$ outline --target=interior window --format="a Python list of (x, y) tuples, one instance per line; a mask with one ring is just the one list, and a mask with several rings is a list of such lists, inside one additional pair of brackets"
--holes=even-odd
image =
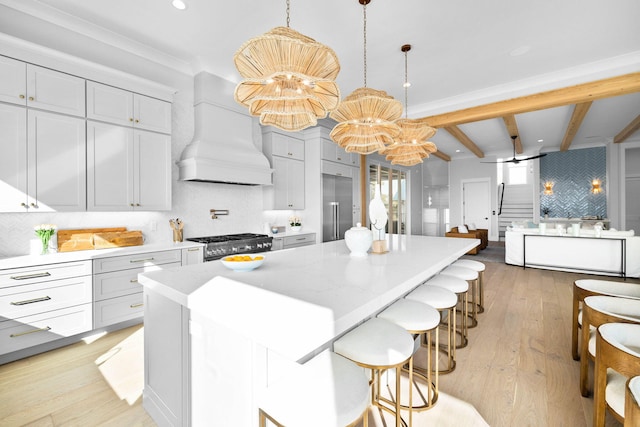
[[(386, 233), (397, 234), (407, 234), (407, 187), (406, 172), (392, 168), (380, 167), (381, 199), (387, 209), (388, 221), (385, 230)], [(378, 165), (370, 165), (369, 177), (370, 197), (375, 197), (375, 186), (378, 174)]]

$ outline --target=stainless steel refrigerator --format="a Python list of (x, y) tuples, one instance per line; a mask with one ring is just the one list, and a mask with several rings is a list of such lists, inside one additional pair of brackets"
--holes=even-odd
[(345, 231), (352, 227), (353, 210), (352, 193), (352, 178), (323, 174), (323, 242), (344, 239), (344, 235)]

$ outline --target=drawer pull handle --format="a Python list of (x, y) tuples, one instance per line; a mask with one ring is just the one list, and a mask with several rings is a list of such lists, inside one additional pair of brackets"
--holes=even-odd
[(43, 273), (38, 273), (25, 275), (19, 276), (11, 276), (10, 278), (14, 280), (23, 280), (35, 278), (46, 277), (51, 276), (51, 274), (47, 272), (41, 272)]
[(19, 306), (40, 302), (51, 300), (52, 299), (48, 296), (44, 296), (44, 297), (35, 298), (33, 299), (15, 302), (11, 302), (10, 304), (15, 306)]
[(298, 238), (295, 240), (299, 241), (303, 241), (307, 239), (305, 238)]
[(145, 304), (143, 303), (138, 303), (134, 304), (132, 304), (131, 303), (130, 308), (134, 309), (132, 308), (138, 308), (143, 306)]
[(43, 332), (51, 330), (51, 327), (47, 326), (46, 327), (23, 332), (10, 335), (10, 338), (14, 338), (30, 334), (39, 332)]
[(153, 261), (154, 259), (154, 257), (151, 257), (151, 258), (135, 260), (130, 260), (130, 263), (136, 263), (149, 261)]
[(192, 248), (188, 249), (188, 251), (198, 251), (201, 249), (199, 248)]
[(130, 279), (130, 283), (138, 283), (138, 279)]

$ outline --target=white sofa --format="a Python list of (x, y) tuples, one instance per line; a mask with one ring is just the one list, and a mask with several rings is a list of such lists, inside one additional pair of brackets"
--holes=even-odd
[(563, 235), (556, 229), (546, 230), (542, 236), (538, 228), (518, 228), (505, 231), (505, 263), (513, 265), (522, 266), (526, 255), (526, 266), (565, 271), (574, 271), (601, 275), (620, 276), (622, 269), (621, 249), (622, 244), (620, 239), (624, 239), (626, 246), (626, 276), (640, 278), (640, 236), (635, 236), (633, 230), (625, 231), (602, 230), (600, 238), (596, 238), (594, 230), (580, 230), (578, 236), (573, 236), (570, 229)]

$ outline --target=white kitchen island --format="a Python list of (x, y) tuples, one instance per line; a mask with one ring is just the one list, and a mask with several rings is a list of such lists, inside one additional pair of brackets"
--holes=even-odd
[(343, 240), (288, 250), (266, 253), (265, 263), (255, 271), (242, 273), (228, 270), (219, 261), (143, 274), (139, 278), (145, 289), (145, 376), (144, 407), (159, 425), (256, 426), (257, 422), (256, 399), (268, 384), (278, 378), (283, 368), (296, 363), (303, 363), (331, 345), (336, 338), (403, 296), (477, 245), (478, 240), (437, 237), (387, 235), (389, 253), (360, 258), (351, 257)]

